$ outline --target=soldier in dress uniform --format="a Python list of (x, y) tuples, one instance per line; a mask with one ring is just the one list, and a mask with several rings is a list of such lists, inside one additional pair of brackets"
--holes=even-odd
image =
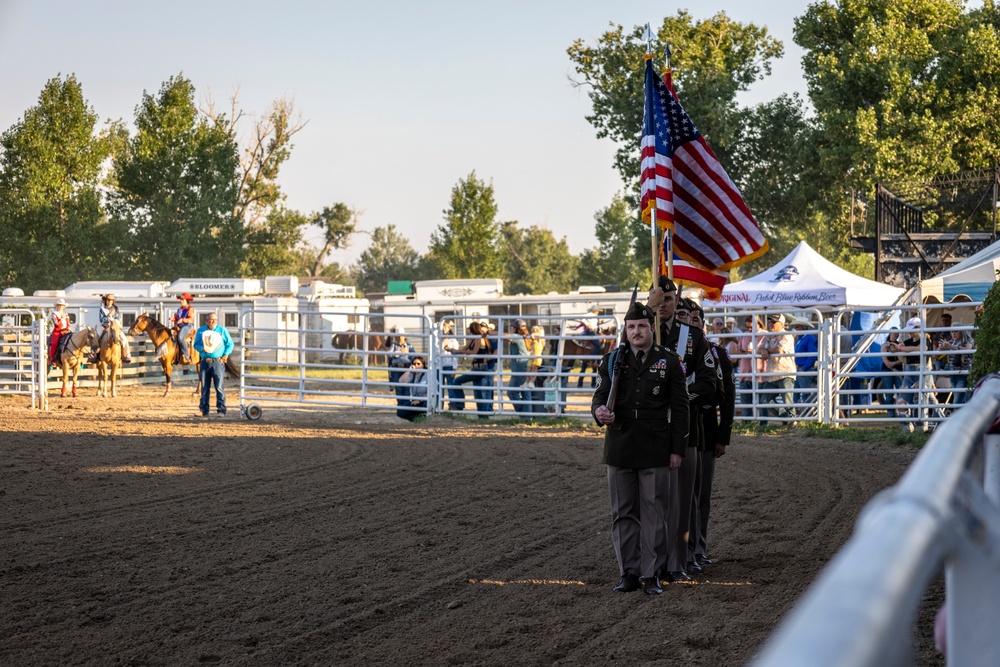
[[(735, 412), (736, 387), (734, 365), (725, 347), (710, 340), (711, 348), (718, 362), (722, 382), (717, 389), (715, 405), (705, 407), (701, 413), (703, 427), (704, 445), (699, 454), (699, 465), (694, 494), (694, 510), (691, 520), (692, 531), (689, 541), (689, 551), (693, 552), (695, 565), (702, 568), (713, 563), (707, 556), (707, 534), (716, 459), (724, 455), (730, 441)], [(694, 304), (689, 319), (691, 326), (704, 329), (704, 312), (700, 305)]]
[[(690, 418), (688, 448), (683, 465), (671, 474), (671, 489), (667, 515), (668, 542), (672, 542), (667, 564), (660, 576), (670, 582), (689, 580), (688, 563), (694, 561), (693, 554), (688, 554), (690, 511), (694, 501), (694, 487), (697, 451), (703, 446), (702, 426), (699, 412), (703, 406), (714, 404), (716, 389), (719, 381), (718, 366), (702, 331), (687, 324), (686, 315), (690, 310), (690, 304), (678, 298), (676, 286), (668, 277), (660, 276), (658, 285), (650, 291), (648, 306), (659, 309), (661, 345), (678, 354), (682, 359), (686, 374), (686, 380), (690, 403)], [(681, 308), (682, 318), (676, 317), (678, 308)]]
[[(653, 311), (637, 302), (625, 316), (625, 332), (627, 343), (603, 357), (598, 367), (598, 385), (592, 401), (592, 414), (598, 423), (607, 426), (602, 460), (606, 464), (611, 510), (613, 543), (622, 577), (613, 590), (617, 592), (630, 592), (641, 588), (649, 596), (663, 592), (656, 574), (664, 567), (667, 556), (665, 521), (670, 470), (678, 468), (687, 449), (688, 403), (684, 372), (679, 357), (653, 342)], [(615, 394), (608, 407), (615, 364), (620, 361), (620, 374)]]

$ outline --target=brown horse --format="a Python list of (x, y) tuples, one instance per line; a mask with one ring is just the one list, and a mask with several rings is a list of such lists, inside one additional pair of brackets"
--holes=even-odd
[(594, 356), (594, 352), (592, 342), (595, 338), (587, 336), (568, 337), (563, 340), (563, 351), (561, 363), (563, 372), (567, 373), (572, 371), (578, 360), (580, 364), (581, 372), (578, 378), (577, 387), (582, 388), (588, 370), (594, 372), (591, 381), (591, 387), (596, 386), (597, 373), (600, 357), (612, 350), (618, 342), (615, 323), (599, 329), (600, 348), (596, 359), (581, 358)]
[(344, 365), (345, 355), (360, 350), (364, 350), (364, 340), (367, 335), (368, 341), (368, 349), (369, 353), (376, 353), (385, 350), (385, 339), (384, 332), (367, 332), (369, 333), (347, 331), (349, 332), (337, 332), (333, 334), (331, 342), (335, 352), (339, 353), (338, 364)]
[(117, 320), (111, 319), (109, 329), (100, 338), (100, 345), (97, 364), (98, 374), (98, 389), (97, 396), (108, 398), (110, 385), (110, 397), (117, 397), (117, 378), (122, 368), (122, 339), (123, 333)]
[[(145, 332), (155, 348), (155, 355), (160, 363), (166, 378), (166, 387), (164, 396), (169, 395), (172, 385), (172, 368), (176, 365), (183, 365), (179, 346), (171, 330), (157, 320), (146, 313), (141, 313), (127, 332), (131, 337)], [(189, 346), (191, 364), (197, 368), (200, 360), (200, 356), (193, 346)]]
[(73, 334), (67, 334), (68, 340), (65, 346), (61, 345), (62, 351), (57, 351), (56, 357), (52, 360), (62, 368), (62, 383), (61, 396), (66, 397), (70, 370), (72, 372), (72, 396), (77, 398), (77, 381), (79, 369), (85, 354), (89, 354), (91, 350), (98, 347), (97, 335), (93, 328), (88, 327)]

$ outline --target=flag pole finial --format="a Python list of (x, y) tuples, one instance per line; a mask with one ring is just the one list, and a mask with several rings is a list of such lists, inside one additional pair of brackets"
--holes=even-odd
[(645, 37), (647, 44), (647, 48), (646, 52), (647, 56), (653, 55), (653, 42), (654, 38), (650, 23), (647, 22), (646, 26)]

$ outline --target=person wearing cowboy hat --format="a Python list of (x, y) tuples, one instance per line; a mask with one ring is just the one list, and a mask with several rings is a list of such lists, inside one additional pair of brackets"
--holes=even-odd
[(54, 368), (57, 364), (56, 356), (60, 341), (64, 335), (71, 333), (71, 324), (69, 314), (65, 312), (66, 302), (64, 298), (59, 298), (55, 303), (55, 309), (49, 312), (49, 319), (52, 330), (50, 339), (49, 354), (50, 366)]
[(176, 312), (171, 318), (173, 325), (178, 328), (177, 339), (181, 353), (183, 364), (190, 364), (190, 356), (187, 338), (196, 323), (195, 308), (191, 305), (194, 299), (190, 293), (184, 292), (181, 296), (175, 297), (180, 300), (180, 305)]
[[(793, 337), (785, 331), (786, 317), (780, 313), (767, 314), (767, 329), (772, 335), (765, 338), (760, 346), (761, 356), (765, 363), (765, 381), (761, 384), (764, 391), (763, 402), (776, 406), (764, 412), (781, 419), (788, 419), (794, 416), (791, 406), (793, 399), (793, 388), (797, 370), (794, 357), (795, 346)], [(761, 419), (761, 425), (767, 425), (767, 420)]]
[[(102, 295), (102, 305), (99, 311), (99, 318), (102, 329), (101, 339), (107, 335), (111, 326), (111, 322), (115, 320), (120, 330), (121, 324), (121, 315), (120, 310), (115, 301), (116, 299), (113, 293)], [(123, 334), (120, 341), (122, 348), (122, 363), (131, 363), (130, 350), (127, 337)], [(97, 350), (90, 357), (90, 363), (97, 363)]]

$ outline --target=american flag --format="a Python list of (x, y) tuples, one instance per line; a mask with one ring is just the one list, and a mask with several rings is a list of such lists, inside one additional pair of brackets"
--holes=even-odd
[[(673, 281), (678, 284), (688, 286), (698, 287), (703, 290), (705, 298), (714, 301), (721, 301), (722, 291), (729, 278), (729, 271), (723, 271), (706, 269), (684, 259), (675, 254), (673, 262)], [(666, 259), (670, 250), (666, 242), (665, 232), (660, 257), (660, 274), (667, 274)]]
[(645, 105), (641, 170), (641, 204), (644, 220), (649, 223), (655, 209), (657, 225), (673, 231), (673, 249), (676, 255), (697, 267), (717, 271), (725, 271), (766, 253), (768, 244), (739, 192), (704, 139), (680, 104), (672, 88), (669, 72), (662, 80), (654, 74), (652, 60), (647, 58), (645, 76)]

